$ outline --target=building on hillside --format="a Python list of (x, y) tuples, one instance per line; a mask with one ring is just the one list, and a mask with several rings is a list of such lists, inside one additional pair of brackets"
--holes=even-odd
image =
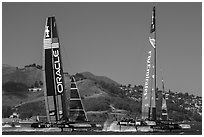
[(8, 118), (19, 118), (19, 114), (15, 112)]
[(33, 92), (37, 92), (42, 91), (42, 88), (29, 88), (28, 91)]

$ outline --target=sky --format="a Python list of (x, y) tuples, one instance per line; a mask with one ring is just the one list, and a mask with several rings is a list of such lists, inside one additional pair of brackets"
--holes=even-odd
[(7, 3), (3, 2), (2, 7), (2, 64), (6, 64), (17, 67), (23, 67), (26, 65), (34, 63), (42, 65), (43, 41), (43, 36), (46, 16), (55, 16), (56, 18), (62, 53), (62, 58), (64, 71), (70, 74), (87, 71), (99, 76), (106, 76), (121, 84), (144, 85), (145, 80), (148, 51), (152, 49), (149, 43), (148, 38), (150, 34), (151, 14), (153, 6), (156, 6), (157, 64), (157, 84), (159, 89), (161, 89), (161, 77), (163, 76), (166, 90), (170, 90), (176, 92), (182, 92), (202, 96), (202, 2), (191, 3), (165, 2), (156, 3), (148, 2), (138, 2), (124, 3), (126, 2), (102, 3), (98, 2), (92, 3), (88, 2), (84, 3), (79, 2), (75, 3), (71, 2), (63, 3), (58, 2), (52, 3), (44, 3), (40, 2), (32, 3), (15, 3), (11, 2)]

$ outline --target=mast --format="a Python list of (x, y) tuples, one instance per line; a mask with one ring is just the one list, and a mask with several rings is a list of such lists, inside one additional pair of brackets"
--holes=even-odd
[(149, 41), (152, 46), (154, 50), (154, 62), (152, 68), (153, 66), (154, 72), (152, 76), (154, 85), (152, 89), (152, 93), (150, 98), (151, 104), (150, 109), (151, 107), (151, 111), (150, 114), (151, 112), (150, 119), (152, 120), (156, 120), (156, 106), (155, 97), (157, 84), (155, 83), (157, 83), (156, 78), (157, 80), (156, 70), (156, 66), (157, 68), (156, 63), (156, 26), (155, 11), (155, 7), (153, 7), (152, 15), (151, 24), (151, 28), (150, 32), (151, 36), (149, 37)]
[[(43, 59), (42, 57), (43, 65), (43, 70), (42, 68), (43, 74), (43, 84), (44, 92), (45, 104), (46, 110), (47, 120), (50, 124), (51, 123), (51, 119), (49, 115), (49, 109), (48, 98), (46, 84), (47, 86), (46, 79), (45, 68), (46, 64), (46, 60), (45, 56), (46, 58), (45, 53), (46, 53), (44, 49), (43, 52)], [(48, 22), (48, 18), (46, 18), (45, 30), (46, 30), (47, 22)], [(45, 34), (44, 36), (44, 41), (45, 39)], [(44, 42), (43, 42), (44, 44), (46, 43)]]

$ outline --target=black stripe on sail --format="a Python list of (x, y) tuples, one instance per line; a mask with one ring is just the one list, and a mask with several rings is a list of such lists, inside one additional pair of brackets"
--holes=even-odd
[(152, 116), (151, 120), (156, 120), (156, 107), (152, 107)]
[(70, 99), (71, 98), (78, 98), (79, 100), (80, 97), (78, 93), (77, 89), (71, 89)]
[(155, 31), (155, 26), (156, 28), (155, 24), (156, 20), (155, 19), (155, 7), (153, 7), (152, 15), (151, 24), (151, 28), (150, 33), (156, 32)]
[(52, 26), (53, 38), (58, 38), (57, 27), (56, 22), (54, 17), (52, 17), (52, 22), (53, 22)]
[(54, 86), (54, 82), (53, 80), (54, 78), (53, 73), (52, 58), (52, 50), (50, 49), (45, 49), (45, 73), (46, 83), (47, 87), (46, 85), (47, 91), (47, 96), (54, 96), (55, 94)]
[(76, 88), (76, 84), (74, 83), (72, 83), (71, 86), (71, 88)]
[(75, 80), (74, 77), (71, 77), (71, 81), (72, 83), (76, 81)]

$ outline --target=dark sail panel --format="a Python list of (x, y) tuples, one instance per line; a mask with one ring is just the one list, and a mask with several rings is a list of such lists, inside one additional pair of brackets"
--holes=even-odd
[(54, 78), (52, 74), (53, 73), (52, 58), (52, 50), (50, 49), (46, 49), (45, 52), (45, 72), (46, 80), (46, 84), (50, 86), (46, 86), (47, 90), (47, 96), (54, 96), (55, 94), (54, 86), (54, 82), (53, 80)]
[(53, 19), (51, 19), (53, 24), (52, 25), (52, 37), (53, 39), (57, 38), (58, 40), (58, 35), (56, 22), (54, 17), (51, 18)]
[(71, 89), (70, 91), (71, 93), (70, 97), (73, 98), (80, 98), (78, 93), (77, 90), (78, 89)]
[(70, 103), (69, 101), (70, 107), (69, 105), (70, 109), (70, 119), (74, 121), (86, 121), (88, 120), (86, 114), (85, 109), (84, 111), (83, 103), (80, 96), (77, 86), (76, 82), (74, 77), (71, 77), (71, 82), (70, 97)]
[(71, 88), (76, 88), (76, 86), (73, 82), (71, 85)]

